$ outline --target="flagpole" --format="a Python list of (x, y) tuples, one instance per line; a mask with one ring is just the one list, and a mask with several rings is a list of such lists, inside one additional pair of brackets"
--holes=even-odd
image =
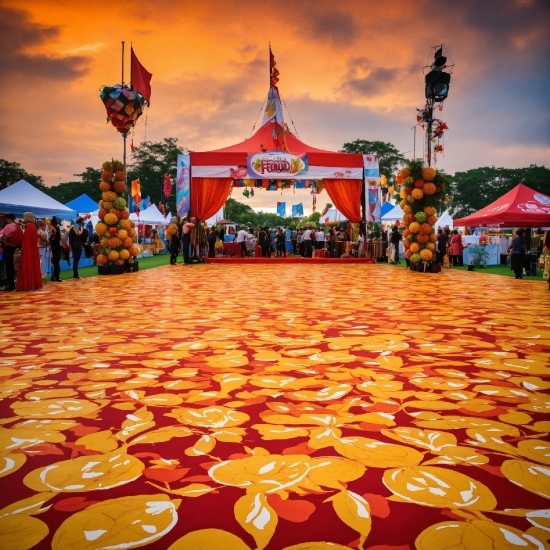
[[(125, 176), (125, 184), (127, 187), (127, 172), (126, 168), (127, 162), (127, 146), (126, 142), (127, 136), (127, 131), (122, 134), (123, 138), (123, 160)], [(122, 49), (121, 70), (122, 74), (121, 75), (121, 83), (124, 87), (124, 59), (125, 43), (126, 42), (122, 41)], [(128, 200), (130, 195), (130, 193), (128, 190)]]

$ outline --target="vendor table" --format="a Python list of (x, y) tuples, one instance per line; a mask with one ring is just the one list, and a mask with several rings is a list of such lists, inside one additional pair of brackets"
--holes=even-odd
[[(499, 245), (494, 245), (488, 244), (485, 249), (489, 255), (486, 262), (486, 265), (500, 265), (500, 249)], [(470, 247), (466, 246), (463, 251), (463, 261), (464, 265), (469, 265), (473, 262), (473, 258), (470, 252)]]

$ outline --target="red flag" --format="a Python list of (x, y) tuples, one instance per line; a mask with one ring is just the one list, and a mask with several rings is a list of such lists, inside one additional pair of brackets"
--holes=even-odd
[(172, 188), (172, 183), (168, 174), (165, 174), (164, 177), (164, 189), (163, 187), (165, 197), (168, 198), (170, 195)]
[(150, 82), (153, 75), (147, 71), (141, 64), (135, 54), (133, 48), (131, 50), (131, 83), (134, 89), (144, 96), (148, 104), (150, 104), (151, 88)]

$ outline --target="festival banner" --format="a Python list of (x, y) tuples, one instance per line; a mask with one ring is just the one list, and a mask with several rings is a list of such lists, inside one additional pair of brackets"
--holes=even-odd
[[(286, 175), (275, 173), (271, 175), (266, 174), (263, 178), (255, 174), (250, 175), (247, 166), (227, 165), (205, 165), (193, 166), (193, 177), (216, 178), (224, 178), (231, 177), (237, 179), (278, 179), (295, 180), (299, 182), (304, 182), (304, 176), (307, 180), (330, 179), (363, 179), (364, 171), (363, 167), (316, 166), (307, 165), (307, 173), (299, 172), (293, 175), (286, 174)], [(297, 184), (295, 188), (304, 188), (304, 183)]]
[(180, 217), (184, 217), (190, 211), (190, 155), (186, 154), (182, 154), (177, 156), (177, 171), (176, 194), (176, 207), (177, 213)]
[(379, 165), (379, 161), (377, 155), (363, 155), (365, 186), (365, 194), (367, 201), (367, 207), (365, 215), (367, 222), (379, 222), (381, 214), (380, 210), (381, 206), (380, 178)]
[(273, 151), (264, 153), (256, 153), (248, 156), (247, 163), (248, 177), (254, 179), (276, 179), (295, 178), (304, 176), (308, 170), (308, 160), (307, 153), (292, 154), (284, 152)]
[(295, 205), (292, 205), (292, 217), (293, 217), (303, 216), (303, 203), (299, 203)]
[(277, 215), (278, 215), (284, 218), (285, 216), (286, 218), (286, 202), (277, 202)]

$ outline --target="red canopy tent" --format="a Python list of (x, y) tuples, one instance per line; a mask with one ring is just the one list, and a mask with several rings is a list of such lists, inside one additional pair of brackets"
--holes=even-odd
[(497, 200), (480, 210), (466, 217), (454, 220), (454, 226), (484, 226), (499, 225), (509, 227), (550, 227), (550, 197), (536, 191), (520, 183), (515, 187)]
[[(248, 155), (264, 153), (280, 152), (300, 156), (307, 155), (307, 171), (294, 176), (284, 175), (282, 179), (323, 179), (328, 194), (335, 205), (350, 221), (358, 221), (362, 219), (360, 205), (364, 163), (362, 154), (342, 153), (327, 151), (313, 147), (304, 143), (291, 133), (286, 125), (270, 119), (250, 138), (238, 144), (212, 151), (190, 153), (192, 183), (191, 184), (191, 212), (200, 219), (207, 219), (224, 204), (229, 194), (233, 180), (251, 178), (247, 169)], [(281, 179), (273, 175), (273, 179)]]

